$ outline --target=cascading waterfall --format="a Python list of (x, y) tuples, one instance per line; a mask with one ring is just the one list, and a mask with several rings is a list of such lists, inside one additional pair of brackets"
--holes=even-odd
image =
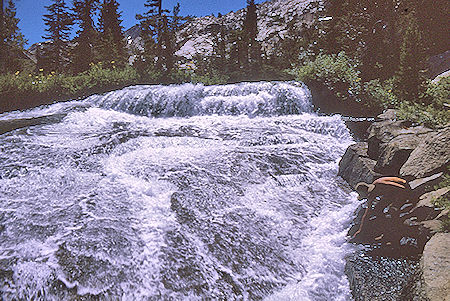
[(0, 114), (0, 239), (0, 287), (3, 299), (66, 300), (83, 299), (166, 300), (351, 300), (348, 281), (344, 273), (345, 256), (352, 251), (345, 237), (357, 200), (337, 176), (337, 163), (352, 139), (340, 116), (318, 116), (313, 113), (309, 91), (303, 84), (260, 82), (218, 86), (207, 86), (190, 84), (167, 86), (135, 86), (78, 101), (50, 105), (22, 112)]

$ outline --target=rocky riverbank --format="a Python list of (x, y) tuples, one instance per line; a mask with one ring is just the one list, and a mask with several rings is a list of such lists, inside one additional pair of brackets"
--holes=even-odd
[[(448, 183), (450, 156), (450, 126), (435, 130), (420, 126), (413, 126), (409, 121), (398, 120), (395, 110), (389, 110), (377, 117), (376, 121), (369, 127), (367, 141), (359, 142), (348, 148), (339, 165), (339, 173), (353, 188), (359, 182), (371, 183), (382, 176), (397, 176), (407, 180), (411, 188), (406, 196), (401, 199), (395, 195), (385, 195), (371, 203), (363, 202), (356, 215), (354, 225), (348, 234), (353, 235), (359, 227), (361, 218), (367, 206), (371, 206), (366, 226), (352, 241), (365, 246), (359, 258), (348, 258), (347, 269), (355, 300), (450, 300), (450, 282), (447, 277), (450, 266), (450, 233), (442, 232), (446, 220), (448, 221), (448, 210), (436, 206), (436, 200), (448, 200), (450, 196), (450, 187)], [(367, 262), (369, 257), (371, 267), (376, 270), (378, 265), (384, 267), (379, 269), (378, 273), (382, 270), (388, 277), (384, 280), (379, 276), (381, 282), (393, 277), (402, 279), (396, 290), (389, 285), (393, 291), (376, 294), (371, 290), (373, 279), (366, 277), (369, 269), (360, 269), (362, 263)], [(418, 268), (414, 268), (415, 263), (420, 263)], [(383, 260), (390, 262), (383, 265)], [(395, 274), (394, 270), (403, 272)]]

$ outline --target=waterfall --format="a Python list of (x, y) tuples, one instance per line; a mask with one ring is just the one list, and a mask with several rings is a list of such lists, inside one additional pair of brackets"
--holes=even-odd
[(337, 175), (337, 163), (352, 139), (340, 116), (318, 116), (312, 110), (310, 93), (303, 84), (292, 82), (258, 82), (211, 86), (187, 84), (166, 86), (135, 86), (84, 99), (0, 115), (0, 255), (0, 288), (3, 299), (68, 300), (81, 298), (105, 300), (262, 300), (351, 300), (349, 284), (344, 272), (345, 258), (353, 249), (346, 242), (346, 232), (357, 203), (356, 198)]

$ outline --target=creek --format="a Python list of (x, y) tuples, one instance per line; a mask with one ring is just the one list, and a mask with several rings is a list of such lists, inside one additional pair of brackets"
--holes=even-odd
[(348, 300), (352, 298), (345, 270), (346, 256), (353, 253), (355, 247), (346, 243), (346, 234), (358, 202), (355, 195), (337, 174), (339, 160), (353, 139), (340, 115), (320, 116), (313, 112), (310, 92), (303, 84), (292, 82), (259, 82), (214, 86), (188, 84), (167, 86), (135, 86), (80, 100), (0, 114), (0, 238), (0, 288), (4, 300), (26, 299), (59, 300), (262, 300)]

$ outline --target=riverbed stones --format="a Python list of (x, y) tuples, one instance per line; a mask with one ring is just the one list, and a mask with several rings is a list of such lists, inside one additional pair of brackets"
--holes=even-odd
[(447, 127), (436, 132), (431, 133), (425, 137), (423, 141), (412, 151), (407, 161), (403, 165), (400, 170), (400, 175), (406, 177), (421, 178), (440, 171), (444, 170), (450, 166), (450, 126)]
[(449, 276), (450, 266), (450, 233), (436, 233), (430, 240), (425, 247), (421, 261), (421, 265), (423, 273), (425, 292), (430, 301), (450, 301), (450, 280)]

